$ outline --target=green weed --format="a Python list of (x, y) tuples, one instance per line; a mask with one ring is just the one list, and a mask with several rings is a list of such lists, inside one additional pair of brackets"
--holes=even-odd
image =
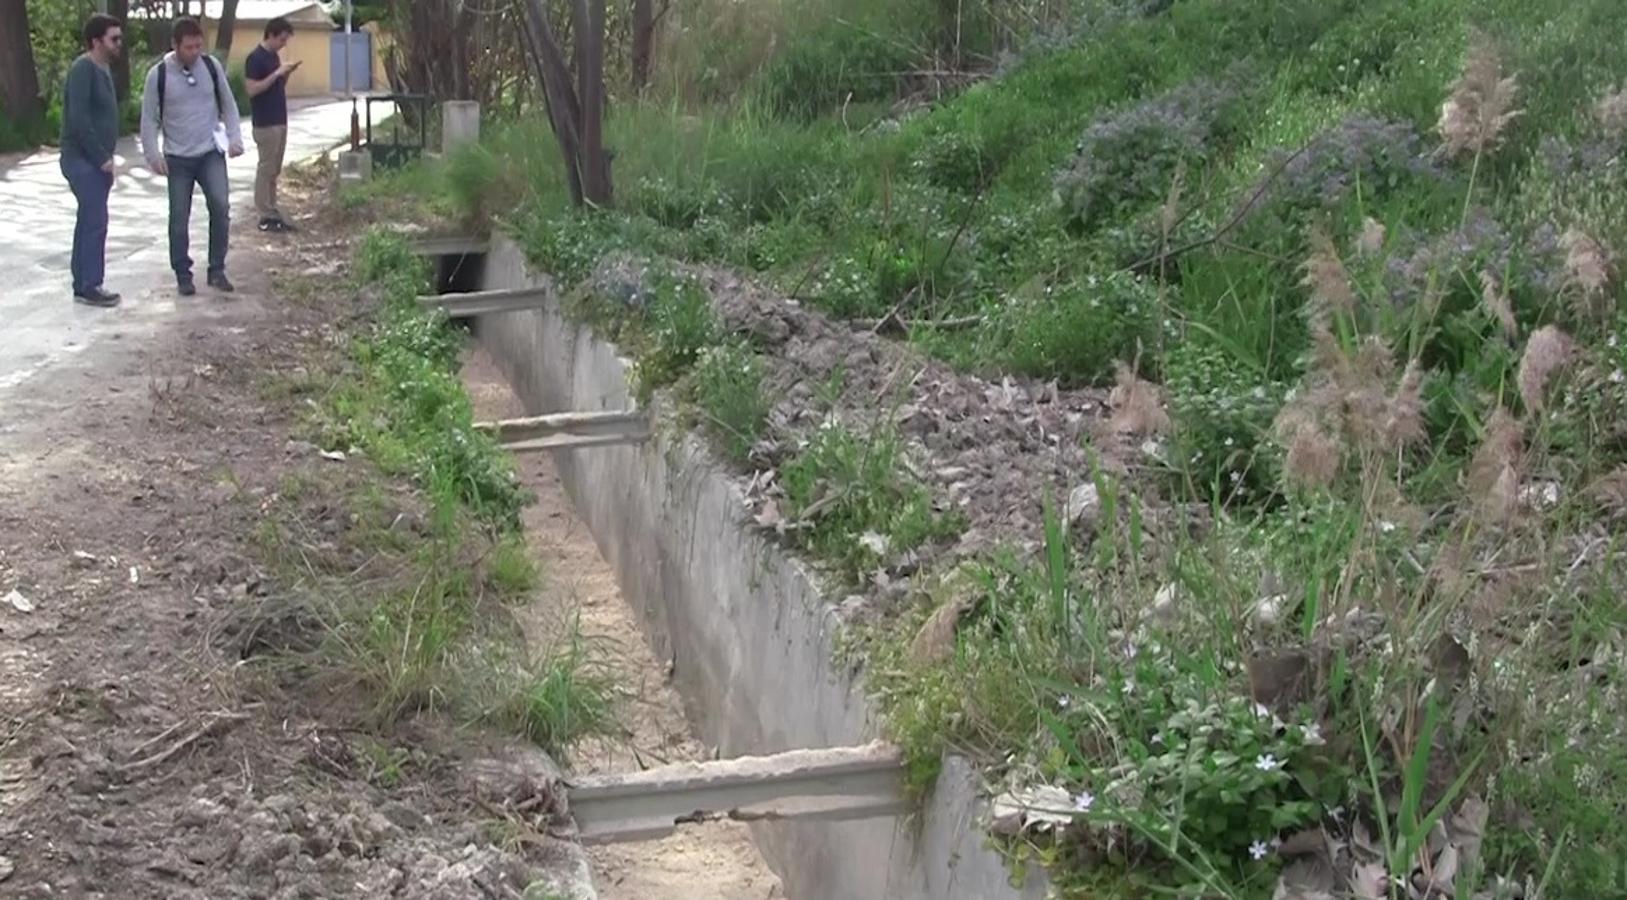
[(541, 581), (541, 574), (528, 546), (521, 536), (512, 534), (503, 538), (493, 547), (484, 560), (482, 568), (485, 583), (501, 599), (519, 602), (525, 600)]
[(715, 434), (728, 457), (739, 463), (745, 462), (762, 434), (772, 405), (764, 389), (761, 365), (748, 345), (735, 343), (709, 348), (703, 352), (688, 383), (696, 406), (703, 416), (703, 424)]
[(831, 562), (847, 578), (856, 582), (883, 560), (952, 534), (958, 527), (955, 517), (937, 513), (926, 489), (911, 478), (904, 469), (897, 437), (882, 428), (863, 436), (833, 423), (819, 430), (796, 457), (782, 467), (781, 474), (788, 501), (787, 515), (797, 523), (799, 539), (820, 558)]
[(589, 736), (606, 734), (614, 728), (618, 694), (614, 681), (580, 631), (579, 625), (573, 624), (567, 633), (526, 670), (500, 715), (516, 729), (545, 750), (563, 759), (574, 744)]

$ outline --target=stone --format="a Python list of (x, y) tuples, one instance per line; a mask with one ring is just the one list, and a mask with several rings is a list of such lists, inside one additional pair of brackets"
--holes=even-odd
[(364, 150), (348, 150), (338, 153), (338, 168), (339, 180), (341, 184), (359, 184), (371, 180), (373, 167), (371, 152)]
[(480, 135), (480, 118), (481, 110), (479, 102), (460, 100), (448, 100), (441, 103), (442, 121), (442, 154), (449, 154), (461, 146), (478, 142)]

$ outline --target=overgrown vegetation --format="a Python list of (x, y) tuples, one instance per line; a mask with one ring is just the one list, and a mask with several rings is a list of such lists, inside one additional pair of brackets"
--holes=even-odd
[[(253, 652), (276, 651), (272, 658), (310, 676), (363, 686), (376, 721), (427, 709), (493, 723), (526, 736), (560, 758), (579, 740), (611, 730), (620, 693), (574, 624), (564, 628), (541, 653), (529, 654), (507, 607), (526, 598), (541, 577), (519, 531), (519, 512), (529, 499), (493, 438), (473, 429), (469, 401), (456, 374), (461, 338), (443, 321), (419, 311), (415, 298), (427, 288), (427, 270), (400, 240), (372, 233), (362, 243), (356, 260), (361, 289), (377, 293), (375, 321), (370, 333), (355, 338), (346, 371), (331, 383), (294, 385), (289, 389), (319, 399), (310, 412), (309, 433), (333, 459), (364, 452), (376, 474), (360, 485), (287, 482), (260, 536), (261, 552), (289, 585), (289, 596), (270, 604)], [(344, 527), (344, 546), (364, 560), (334, 559), (333, 526), (307, 521), (312, 504)], [(411, 493), (391, 492), (387, 479), (410, 483)]]
[[(503, 219), (541, 265), (577, 285), (607, 256), (669, 257), (738, 266), (835, 317), (973, 322), (970, 328), (910, 328), (920, 348), (968, 369), (1114, 388), (1093, 471), (1060, 486), (1046, 544), (934, 571), (909, 610), (866, 629), (870, 681), (923, 784), (946, 748), (973, 753), (1006, 780), (1012, 812), (997, 824), (1014, 859), (1042, 861), (1072, 896), (1595, 897), (1627, 891), (1621, 651), (1627, 622), (1617, 550), (1627, 498), (1627, 364), (1618, 255), (1627, 244), (1627, 64), (1613, 46), (1614, 4), (1467, 0), (1094, 4), (1088, 26), (946, 99), (898, 117), (854, 104), (888, 95), (872, 81), (889, 40), (854, 39), (840, 16), (764, 64), (763, 92), (731, 106), (619, 106), (606, 128), (617, 151), (618, 207), (590, 214), (571, 209), (551, 142), (530, 123), (499, 131), (450, 188), (458, 206)], [(820, 429), (779, 468), (791, 538), (857, 579), (885, 546), (936, 535), (930, 495), (899, 476), (898, 438), (848, 421)], [(608, 307), (600, 284), (583, 309), (631, 344), (647, 386), (687, 383), (709, 421), (760, 421), (724, 402), (751, 357), (682, 288)], [(731, 456), (749, 461), (753, 428), (717, 428)]]

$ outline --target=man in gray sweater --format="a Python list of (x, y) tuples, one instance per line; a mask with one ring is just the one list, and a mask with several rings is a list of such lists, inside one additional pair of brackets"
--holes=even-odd
[(196, 19), (182, 17), (172, 27), (174, 51), (164, 56), (147, 74), (143, 99), (141, 132), (144, 155), (153, 171), (168, 178), (170, 259), (181, 296), (195, 294), (189, 245), (189, 222), (195, 185), (203, 189), (210, 218), (207, 284), (225, 293), (234, 290), (224, 271), (229, 235), (229, 183), (225, 156), (238, 157), (244, 152), (238, 110), (224, 70), (213, 58), (205, 55), (203, 33)]
[(60, 168), (76, 198), (78, 208), (70, 264), (75, 302), (102, 307), (117, 306), (120, 295), (104, 290), (105, 254), (109, 223), (108, 198), (116, 176), (114, 156), (119, 129), (119, 107), (109, 67), (122, 50), (122, 28), (120, 22), (106, 15), (89, 17), (82, 32), (87, 50), (72, 65), (65, 81), (60, 146)]

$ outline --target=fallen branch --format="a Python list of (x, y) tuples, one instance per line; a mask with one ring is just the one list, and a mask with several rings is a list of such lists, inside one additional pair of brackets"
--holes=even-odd
[(1281, 175), (1290, 163), (1306, 153), (1311, 145), (1307, 142), (1290, 155), (1282, 159), (1266, 179), (1259, 184), (1249, 198), (1226, 223), (1210, 235), (1166, 250), (1126, 267), (1124, 271), (1144, 271), (1146, 267), (1155, 265), (1162, 266), (1172, 259), (1187, 252), (1220, 242), (1244, 220), (1267, 190)]
[[(167, 749), (157, 754), (122, 765), (117, 770), (122, 773), (128, 773), (158, 765), (174, 757), (203, 738), (214, 736), (225, 726), (249, 718), (245, 713), (218, 713), (211, 716), (209, 721), (178, 741)], [(146, 747), (176, 730), (173, 726), (163, 734), (142, 746)]]
[(849, 320), (849, 324), (857, 329), (879, 332), (885, 327), (895, 324), (905, 330), (917, 327), (939, 330), (959, 330), (977, 326), (986, 323), (986, 317), (980, 314), (937, 319), (906, 320), (894, 314), (878, 319), (861, 319)]

